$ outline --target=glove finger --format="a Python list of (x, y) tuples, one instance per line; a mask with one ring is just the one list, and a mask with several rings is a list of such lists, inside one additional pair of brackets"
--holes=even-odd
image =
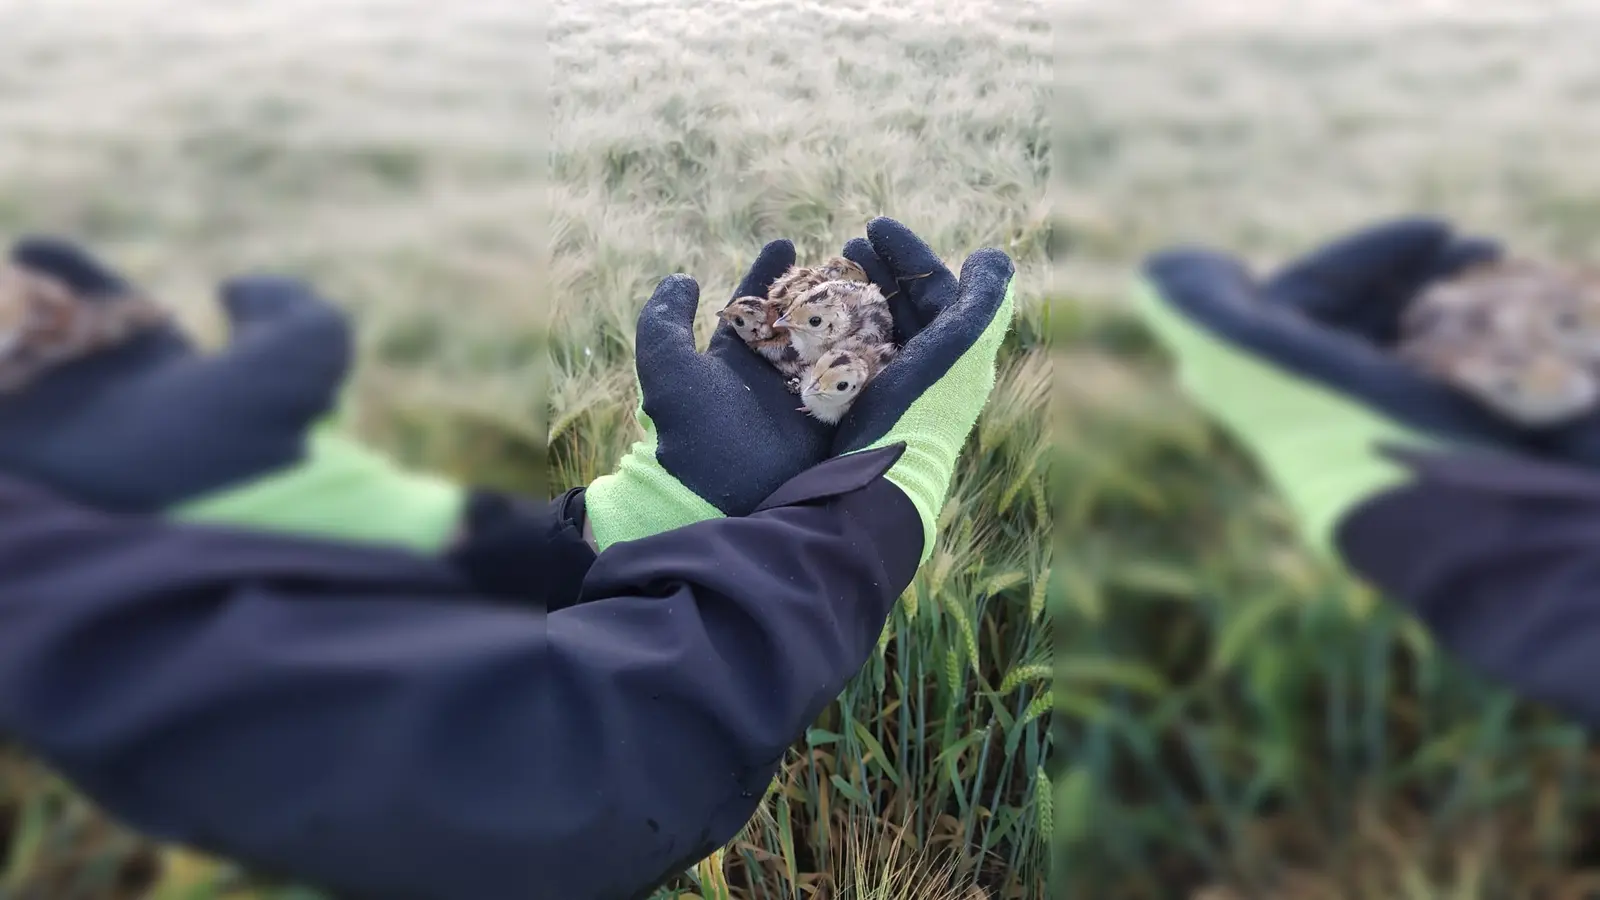
[(1423, 276), (1451, 242), (1452, 234), (1449, 225), (1441, 220), (1426, 218), (1404, 218), (1369, 227), (1334, 240), (1286, 267), (1267, 282), (1266, 289), (1279, 299), (1299, 305), (1321, 298), (1334, 289), (1342, 289), (1347, 293), (1361, 293)]
[(903, 346), (922, 329), (922, 323), (908, 292), (901, 290), (888, 266), (877, 254), (868, 240), (856, 237), (846, 244), (842, 253), (844, 257), (861, 266), (888, 301), (894, 323), (896, 344)]
[(1536, 435), (1532, 442), (1534, 449), (1540, 454), (1586, 467), (1600, 466), (1600, 416), (1589, 415), (1572, 422), (1558, 425), (1548, 434)]
[(796, 253), (793, 243), (786, 239), (777, 239), (765, 245), (730, 299), (751, 295), (765, 297), (772, 283), (796, 263)]
[(1440, 261), (1452, 245), (1450, 226), (1439, 220), (1411, 217), (1387, 222), (1341, 238), (1284, 268), (1267, 282), (1262, 294), (1327, 325), (1359, 333), (1368, 340), (1386, 343), (1393, 340), (1401, 313), (1412, 297), (1438, 273)]
[(1450, 278), (1468, 268), (1481, 264), (1497, 261), (1503, 254), (1503, 246), (1497, 241), (1485, 238), (1463, 238), (1454, 242), (1438, 255), (1428, 275), (1428, 280)]
[(852, 238), (844, 247), (841, 254), (845, 258), (861, 266), (872, 283), (876, 285), (886, 298), (893, 299), (901, 293), (892, 271), (884, 261), (875, 251), (871, 243), (864, 238)]
[(689, 374), (699, 359), (693, 329), (699, 298), (699, 286), (693, 278), (685, 274), (674, 274), (662, 280), (640, 314), (637, 324), (635, 354), (637, 375), (645, 398), (666, 398), (680, 392), (693, 390)]
[(220, 300), (229, 323), (231, 341), (237, 342), (258, 333), (263, 329), (272, 329), (280, 323), (325, 314), (331, 309), (327, 302), (316, 295), (309, 285), (297, 279), (274, 276), (248, 276), (225, 282), (220, 293)]
[[(1455, 438), (1505, 445), (1519, 444), (1522, 436), (1463, 395), (1419, 373), (1361, 335), (1325, 325), (1290, 306), (1262, 300), (1242, 266), (1232, 258), (1205, 250), (1179, 249), (1156, 254), (1145, 265), (1145, 275), (1157, 289), (1157, 300), (1174, 310), (1189, 325), (1209, 333), (1231, 351), (1254, 357), (1293, 378), (1299, 378), (1339, 392), (1415, 429)], [(1215, 397), (1210, 402), (1229, 403), (1231, 398)]]
[(219, 297), (231, 324), (231, 341), (223, 350), (196, 363), (203, 374), (183, 373), (198, 393), (194, 402), (209, 406), (211, 414), (224, 418), (250, 418), (254, 427), (275, 424), (299, 429), (332, 409), (352, 362), (352, 340), (347, 320), (336, 307), (319, 297), (302, 281), (275, 277), (244, 277), (224, 282)]
[(841, 454), (867, 446), (889, 432), (913, 403), (948, 373), (954, 364), (973, 347), (1003, 305), (1015, 268), (1008, 255), (993, 248), (976, 251), (963, 264), (957, 299), (905, 346), (898, 356), (867, 386), (840, 424), (836, 446)]
[(940, 312), (956, 300), (958, 289), (957, 279), (929, 247), (901, 223), (886, 217), (878, 217), (868, 223), (868, 239), (879, 258), (883, 260), (902, 291), (907, 292), (918, 328), (925, 327), (936, 319)]
[(320, 371), (336, 371), (341, 379), (350, 362), (351, 336), (347, 321), (338, 309), (315, 293), (309, 284), (296, 279), (267, 276), (253, 276), (229, 280), (223, 284), (220, 299), (230, 323), (230, 343), (218, 358), (231, 358), (249, 363), (284, 360), (293, 356), (299, 358), (296, 364)]
[(10, 257), (13, 264), (41, 273), (62, 282), (75, 293), (87, 298), (102, 298), (131, 293), (131, 286), (124, 279), (75, 244), (62, 239), (44, 236), (31, 236), (20, 239), (13, 244)]
[(1499, 244), (1482, 238), (1454, 239), (1445, 223), (1426, 219), (1404, 219), (1382, 225), (1336, 243), (1301, 266), (1299, 280), (1287, 273), (1277, 290), (1285, 292), (1284, 298), (1312, 317), (1331, 326), (1353, 332), (1380, 346), (1392, 346), (1399, 338), (1401, 315), (1415, 297), (1432, 282), (1452, 275), (1469, 266), (1495, 259), (1500, 255)]

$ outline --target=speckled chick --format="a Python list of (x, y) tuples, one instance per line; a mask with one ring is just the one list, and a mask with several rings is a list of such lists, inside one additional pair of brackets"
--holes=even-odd
[(800, 376), (805, 367), (797, 351), (793, 346), (787, 329), (774, 327), (781, 314), (779, 302), (766, 297), (745, 296), (733, 299), (719, 314), (719, 319), (734, 329), (740, 338), (784, 375), (791, 392), (798, 393)]
[(1476, 266), (1457, 277), (1431, 286), (1410, 303), (1399, 321), (1401, 343), (1492, 339), (1499, 343), (1523, 343), (1553, 340), (1560, 349), (1582, 352), (1600, 361), (1600, 283), (1580, 272), (1525, 260), (1512, 260)]
[(826, 351), (806, 373), (802, 390), (803, 409), (813, 417), (827, 424), (837, 424), (849, 410), (864, 389), (899, 352), (892, 343), (870, 344), (848, 342)]
[(870, 346), (892, 342), (893, 336), (893, 320), (887, 300), (872, 282), (830, 281), (820, 285), (807, 292), (776, 322), (776, 327), (786, 330), (803, 363), (813, 365), (826, 350), (848, 341)]
[(1415, 342), (1405, 347), (1401, 354), (1424, 371), (1460, 389), (1498, 415), (1524, 428), (1550, 427), (1593, 411), (1600, 402), (1600, 376), (1547, 343), (1439, 342), (1431, 344)]
[(830, 258), (816, 267), (793, 266), (772, 283), (768, 291), (768, 297), (780, 304), (782, 309), (786, 309), (804, 294), (825, 282), (836, 281), (870, 283), (869, 277), (861, 266), (843, 256)]

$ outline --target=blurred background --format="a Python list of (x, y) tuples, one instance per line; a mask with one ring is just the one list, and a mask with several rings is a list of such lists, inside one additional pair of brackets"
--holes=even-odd
[(1050, 294), (1060, 434), (1055, 444), (1058, 677), (1053, 689), (1061, 766), (1052, 777), (1061, 896), (1217, 900), (1582, 898), (1600, 896), (1595, 754), (1579, 728), (1496, 690), (1438, 653), (1415, 623), (1303, 551), (1284, 507), (1263, 489), (1254, 469), (1171, 386), (1167, 361), (1129, 314), (1125, 294), (1132, 270), (1149, 251), (1192, 242), (1239, 254), (1262, 271), (1349, 231), (1397, 214), (1432, 213), (1503, 240), (1514, 254), (1593, 263), (1600, 229), (1600, 172), (1586, 161), (1598, 132), (1600, 5), (1590, 2), (1157, 1), (1137, 4), (1070, 2), (1057, 7), (1053, 175), (1063, 245)]

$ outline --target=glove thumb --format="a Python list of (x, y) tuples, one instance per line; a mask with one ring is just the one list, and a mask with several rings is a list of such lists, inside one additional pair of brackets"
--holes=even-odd
[(219, 416), (237, 415), (243, 412), (288, 423), (305, 422), (329, 412), (349, 371), (353, 354), (350, 329), (343, 314), (297, 279), (254, 276), (233, 279), (223, 284), (220, 299), (230, 324), (230, 344), (202, 364), (212, 371), (198, 382), (213, 386), (201, 402), (216, 402)]
[(68, 287), (73, 293), (86, 298), (103, 298), (130, 292), (131, 285), (78, 246), (66, 240), (47, 236), (28, 236), (17, 241), (11, 249), (11, 262), (18, 267), (25, 268), (57, 280)]
[(687, 367), (698, 358), (693, 329), (699, 298), (699, 286), (693, 278), (685, 274), (676, 274), (663, 279), (641, 312), (637, 323), (635, 357), (641, 392), (647, 397), (672, 389), (674, 382), (682, 389)]

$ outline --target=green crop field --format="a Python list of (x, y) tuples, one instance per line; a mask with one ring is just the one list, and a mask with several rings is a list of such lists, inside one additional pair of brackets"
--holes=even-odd
[[(954, 266), (980, 246), (1004, 248), (1018, 263), (1019, 320), (1002, 353), (999, 386), (962, 459), (937, 550), (901, 602), (875, 658), (799, 744), (748, 832), (663, 897), (1040, 898), (1053, 843), (1062, 894), (1075, 897), (1311, 900), (1580, 898), (1600, 873), (1586, 830), (1600, 810), (1584, 736), (1443, 660), (1416, 626), (1298, 546), (1289, 518), (1246, 460), (1170, 386), (1166, 362), (1122, 306), (1128, 277), (1145, 253), (1176, 241), (1211, 242), (1265, 267), (1376, 217), (1431, 210), (1508, 239), (1516, 249), (1587, 258), (1600, 231), (1600, 171), (1584, 162), (1600, 123), (1600, 9), (1581, 3), (1180, 2), (565, 0), (550, 8), (512, 2), (392, 0), (223, 4), (186, 0), (0, 0), (0, 228), (77, 236), (184, 312), (200, 335), (221, 338), (210, 285), (245, 268), (304, 274), (357, 318), (362, 351), (350, 426), (408, 463), (547, 496), (606, 473), (633, 437), (632, 321), (660, 277), (688, 271), (702, 284), (701, 336), (764, 241), (787, 236), (808, 260), (835, 252), (879, 213), (905, 221)], [(153, 846), (113, 824), (19, 749), (0, 756), (0, 900), (289, 900), (304, 894), (229, 870), (162, 870)]]

